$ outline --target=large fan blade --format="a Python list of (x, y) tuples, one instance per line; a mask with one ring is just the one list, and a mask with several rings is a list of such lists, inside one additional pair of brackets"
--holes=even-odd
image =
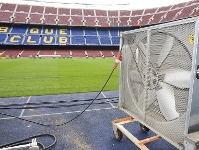
[(173, 85), (179, 88), (189, 88), (190, 86), (190, 84), (191, 72), (189, 71), (177, 69), (178, 70), (175, 70), (167, 71), (165, 76), (164, 78), (164, 82), (169, 83), (167, 84)]
[(170, 52), (174, 43), (174, 39), (175, 40), (172, 36), (167, 35), (165, 38), (165, 41), (162, 47), (159, 57), (157, 61), (158, 67), (160, 67), (162, 63)]
[(173, 87), (165, 83), (161, 82), (159, 82), (159, 83), (162, 88), (163, 89), (158, 90), (157, 93), (157, 99), (159, 104), (160, 110), (167, 121), (169, 121), (175, 119), (179, 117), (179, 113), (176, 111), (175, 102), (174, 92)]
[(137, 71), (131, 70), (129, 73), (129, 77), (131, 81), (139, 83), (142, 83), (142, 80), (140, 75)]

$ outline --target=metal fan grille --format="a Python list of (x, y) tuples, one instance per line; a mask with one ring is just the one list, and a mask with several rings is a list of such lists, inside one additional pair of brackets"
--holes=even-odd
[(119, 105), (122, 109), (160, 135), (178, 148), (182, 148), (183, 142), (183, 136), (185, 128), (185, 123), (187, 106), (189, 94), (189, 86), (192, 63), (192, 57), (193, 43), (189, 43), (189, 35), (194, 34), (195, 21), (192, 21), (181, 23), (180, 22), (171, 24), (160, 25), (155, 27), (151, 27), (123, 33), (122, 36), (124, 44), (122, 50), (123, 60), (121, 66), (120, 83), (120, 96)]

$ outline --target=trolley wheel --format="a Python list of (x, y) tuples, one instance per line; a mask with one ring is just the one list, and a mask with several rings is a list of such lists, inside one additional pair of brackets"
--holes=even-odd
[(115, 133), (113, 130), (113, 132), (115, 139), (117, 139), (119, 141), (123, 138), (123, 134), (118, 128)]
[(140, 123), (140, 128), (143, 132), (147, 133), (150, 129), (145, 126), (144, 125)]

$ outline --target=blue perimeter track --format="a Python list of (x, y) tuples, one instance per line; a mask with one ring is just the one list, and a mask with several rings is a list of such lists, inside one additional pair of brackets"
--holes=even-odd
[[(11, 117), (0, 115), (0, 145), (3, 145), (9, 143), (35, 135), (40, 134), (53, 134), (57, 139), (57, 143), (52, 147), (48, 149), (53, 150), (135, 150), (139, 149), (124, 135), (121, 141), (119, 141), (114, 138), (113, 132), (112, 121), (117, 119), (129, 117), (127, 114), (120, 110), (116, 107), (117, 105), (119, 93), (118, 91), (107, 91), (100, 94), (97, 99), (101, 98), (103, 99), (97, 100), (81, 115), (73, 121), (67, 124), (60, 126), (43, 126), (28, 122), (18, 119)], [(80, 105), (85, 103), (85, 100), (95, 98), (98, 93), (96, 91), (91, 93), (66, 94), (58, 95), (32, 96), (26, 97), (0, 98), (1, 105), (12, 104), (37, 103), (45, 102), (49, 102), (66, 101), (68, 105), (76, 103), (75, 105), (70, 107), (50, 108), (28, 109), (14, 109), (8, 110), (4, 109), (0, 109), (0, 112), (9, 114), (29, 120), (45, 124), (60, 124), (66, 122), (70, 120), (80, 113), (87, 107), (90, 101), (86, 101), (86, 105)], [(156, 134), (151, 131), (147, 133), (142, 132), (138, 122), (134, 122), (123, 125), (124, 127), (136, 137), (140, 140), (156, 135)], [(175, 150), (176, 148), (172, 145), (163, 139), (159, 139), (159, 140), (146, 144), (147, 147), (152, 150)], [(47, 146), (53, 142), (52, 138), (46, 136), (37, 138), (37, 142), (40, 142)], [(76, 102), (70, 100), (80, 100)], [(96, 101), (98, 104), (95, 104)]]

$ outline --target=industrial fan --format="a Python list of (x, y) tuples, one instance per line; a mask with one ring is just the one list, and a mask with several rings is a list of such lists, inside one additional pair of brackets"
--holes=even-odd
[[(125, 123), (129, 121), (130, 123), (134, 117), (134, 119), (140, 122), (140, 126), (143, 131), (148, 132), (150, 129), (168, 141), (179, 149), (183, 149), (184, 139), (184, 135), (188, 127), (186, 127), (187, 113), (190, 96), (190, 90), (194, 84), (190, 84), (193, 78), (193, 50), (194, 46), (192, 38), (195, 32), (196, 19), (189, 19), (187, 20), (180, 21), (129, 31), (122, 33), (120, 46), (122, 50), (122, 57), (123, 57), (120, 68), (120, 86), (119, 93), (120, 91), (119, 108), (131, 116), (132, 118), (125, 119)], [(114, 129), (114, 135), (120, 135), (117, 131), (123, 128), (116, 124), (122, 120), (112, 122), (117, 129)], [(160, 137), (156, 137), (157, 140)]]
[[(129, 62), (128, 79), (129, 89), (132, 97), (137, 103), (138, 110), (142, 113), (141, 108), (144, 108), (143, 104), (143, 98), (144, 92), (143, 88), (146, 87), (149, 95), (152, 97), (147, 102), (147, 108), (151, 107), (152, 104), (157, 100), (159, 107), (161, 113), (167, 122), (168, 121), (173, 120), (179, 117), (184, 112), (180, 112), (176, 107), (174, 89), (186, 90), (190, 87), (191, 63), (191, 56), (185, 46), (176, 38), (163, 32), (158, 32), (151, 35), (152, 42), (151, 40), (150, 49), (155, 50), (154, 54), (149, 54), (153, 57), (149, 62), (148, 68), (144, 67), (148, 67), (142, 63), (146, 58), (146, 49), (145, 44), (146, 40), (141, 39), (138, 44), (136, 42), (137, 48), (134, 50), (132, 50), (132, 58)], [(143, 71), (143, 69), (149, 69), (147, 71)], [(157, 55), (154, 58), (153, 55)], [(146, 86), (143, 84), (146, 83)]]

